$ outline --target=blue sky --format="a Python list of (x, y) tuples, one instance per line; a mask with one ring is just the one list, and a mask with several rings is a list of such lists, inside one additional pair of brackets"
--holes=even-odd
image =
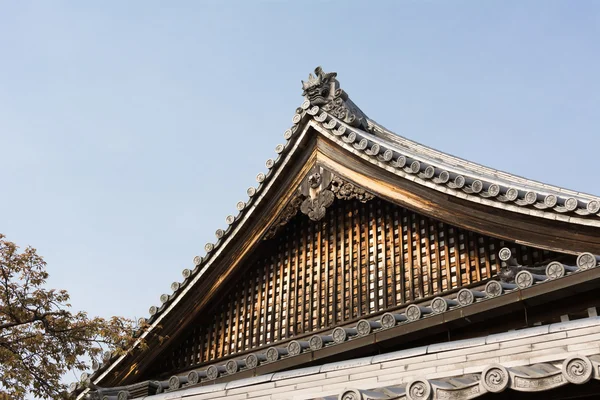
[(0, 1), (0, 170), (4, 181), (0, 189), (0, 231), (22, 246), (33, 245), (47, 259), (51, 285), (69, 290), (75, 307), (99, 315), (147, 316), (148, 310), (170, 286), (214, 238), (215, 229), (226, 227), (225, 219), (265, 167), (302, 100), (300, 82), (318, 65), (337, 73), (342, 86), (367, 115), (400, 134), (448, 153), (534, 179), (599, 195), (598, 167), (600, 83), (600, 1), (404, 1), (258, 2), (194, 1), (16, 2)]

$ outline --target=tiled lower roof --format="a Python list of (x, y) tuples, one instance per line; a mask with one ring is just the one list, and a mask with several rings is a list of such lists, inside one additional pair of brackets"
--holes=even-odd
[(373, 399), (404, 399), (413, 400), (474, 398), (489, 392), (498, 392), (509, 389), (519, 391), (539, 391), (551, 389), (571, 383), (580, 384), (593, 379), (600, 379), (600, 317), (594, 317), (567, 322), (535, 327), (477, 338), (437, 344), (346, 361), (270, 374), (213, 385), (196, 387), (144, 397), (149, 400), (181, 399), (186, 400), (236, 400), (240, 399), (271, 400), (343, 399), (348, 400)]

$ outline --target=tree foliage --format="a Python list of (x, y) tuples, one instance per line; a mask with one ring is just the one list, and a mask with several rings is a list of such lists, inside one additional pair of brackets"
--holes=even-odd
[(122, 354), (134, 342), (134, 321), (116, 317), (109, 319), (90, 317), (84, 312), (73, 312), (69, 303), (69, 294), (64, 290), (47, 289), (45, 285), (48, 275), (43, 258), (37, 254), (34, 248), (28, 247), (21, 252), (15, 244), (6, 240), (4, 235), (0, 234), (0, 398), (6, 397), (17, 400), (24, 399), (27, 393), (43, 399), (58, 399), (67, 397), (67, 389), (60, 379), (70, 370), (88, 370), (90, 361), (98, 359), (105, 350)]

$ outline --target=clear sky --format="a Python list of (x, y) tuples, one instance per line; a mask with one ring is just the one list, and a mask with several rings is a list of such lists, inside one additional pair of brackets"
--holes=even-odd
[(225, 216), (234, 213), (236, 201), (247, 199), (246, 192), (282, 140), (297, 106), (302, 102), (300, 81), (318, 65), (337, 73), (342, 86), (367, 115), (399, 134), (463, 158), (545, 182), (599, 195), (600, 1), (318, 1), (260, 2), (196, 1), (0, 2), (0, 231), (22, 246), (33, 245), (47, 259), (51, 285), (69, 290), (75, 307), (99, 315), (147, 316), (150, 305), (158, 305), (160, 293), (170, 293), (170, 282), (181, 280), (181, 270), (193, 267), (192, 257), (204, 254), (204, 243), (215, 241), (214, 230), (226, 227)]

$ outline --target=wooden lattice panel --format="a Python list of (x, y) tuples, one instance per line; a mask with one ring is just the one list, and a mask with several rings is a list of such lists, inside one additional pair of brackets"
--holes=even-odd
[[(342, 324), (455, 288), (484, 280), (493, 276), (498, 268), (497, 251), (506, 244), (499, 240), (448, 225), (378, 199), (366, 202), (336, 200), (322, 220), (315, 223), (300, 213), (278, 231), (275, 237), (262, 243), (250, 262), (238, 273), (236, 281), (224, 284), (229, 290), (216, 297), (222, 300), (199, 318), (193, 329), (162, 356), (155, 370), (163, 372), (183, 369), (279, 341)], [(524, 265), (533, 265), (553, 257), (549, 252), (522, 246), (510, 245), (515, 249), (518, 261)]]

